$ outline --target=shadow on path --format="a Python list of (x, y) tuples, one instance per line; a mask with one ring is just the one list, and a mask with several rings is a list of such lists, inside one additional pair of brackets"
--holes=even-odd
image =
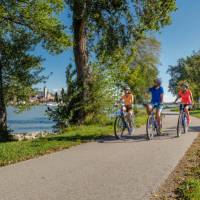
[[(147, 139), (146, 132), (144, 135), (145, 129), (142, 134), (138, 133), (135, 135), (129, 136), (125, 136), (121, 139), (115, 139), (117, 138), (113, 135), (103, 136), (98, 136), (94, 134), (88, 135), (82, 135), (78, 134), (70, 136), (71, 135), (55, 135), (55, 137), (50, 137), (42, 138), (39, 140), (58, 141), (79, 141), (86, 142), (91, 141), (95, 141), (99, 143), (109, 143), (107, 144), (114, 143), (124, 143), (141, 142), (148, 141)], [(162, 135), (159, 136), (155, 135), (153, 140), (167, 140), (177, 138), (176, 131), (176, 127), (170, 127), (168, 128), (163, 128), (163, 130)], [(188, 135), (191, 132), (200, 132), (200, 126), (191, 126), (189, 129)]]
[(189, 126), (189, 131), (196, 132), (200, 132), (200, 126), (191, 126), (190, 128)]

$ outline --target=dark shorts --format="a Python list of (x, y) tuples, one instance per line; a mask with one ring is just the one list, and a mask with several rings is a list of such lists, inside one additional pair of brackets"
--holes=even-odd
[(131, 105), (127, 105), (125, 106), (126, 108), (127, 113), (128, 112), (132, 110), (133, 110), (133, 106)]
[(152, 109), (156, 109), (156, 110), (161, 112), (163, 109), (163, 104), (155, 104), (151, 103), (150, 105), (154, 108)]
[(191, 109), (192, 111), (192, 104), (181, 104), (180, 106), (180, 110), (185, 109), (185, 107), (188, 107), (189, 112)]

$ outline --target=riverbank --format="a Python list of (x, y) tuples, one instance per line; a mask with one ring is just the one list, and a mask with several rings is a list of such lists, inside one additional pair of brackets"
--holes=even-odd
[[(113, 125), (106, 126), (96, 125), (90, 125), (86, 126), (73, 127), (68, 129), (64, 133), (60, 134), (50, 134), (44, 137), (41, 137), (33, 140), (23, 141), (12, 142), (0, 143), (0, 166), (3, 166), (32, 158), (64, 149), (66, 149), (79, 144), (95, 140), (104, 137), (113, 136)], [(136, 126), (139, 127), (144, 124), (145, 124), (146, 120), (146, 115), (144, 112), (140, 112), (140, 114), (136, 118)]]

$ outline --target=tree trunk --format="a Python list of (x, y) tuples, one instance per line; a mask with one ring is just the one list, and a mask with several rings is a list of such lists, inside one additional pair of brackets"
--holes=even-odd
[(3, 71), (1, 63), (0, 64), (0, 136), (1, 140), (3, 137), (3, 139), (7, 138), (8, 134), (7, 127), (7, 117), (6, 108), (5, 99), (3, 87)]
[(74, 5), (73, 14), (73, 21), (74, 41), (74, 49), (73, 47), (74, 53), (75, 61), (77, 72), (77, 79), (79, 86), (80, 90), (80, 96), (79, 101), (80, 101), (82, 105), (81, 109), (79, 109), (79, 119), (81, 123), (85, 121), (84, 120), (86, 113), (84, 107), (87, 103), (86, 104), (89, 95), (88, 90), (89, 92), (88, 88), (90, 80), (90, 73), (88, 63), (88, 56), (87, 49), (86, 44), (87, 46), (86, 29), (86, 21), (84, 15), (84, 10), (86, 5), (79, 5), (79, 3), (75, 3)]

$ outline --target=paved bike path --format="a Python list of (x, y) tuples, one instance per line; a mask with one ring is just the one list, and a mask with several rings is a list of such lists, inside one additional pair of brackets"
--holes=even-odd
[(191, 126), (190, 133), (182, 135), (179, 139), (175, 137), (175, 128), (178, 116), (171, 113), (173, 115), (165, 116), (164, 123), (165, 136), (157, 137), (152, 141), (146, 141), (145, 136), (145, 128), (143, 127), (137, 130), (136, 135), (124, 141), (118, 141), (113, 138), (85, 144), (66, 150), (5, 167), (0, 168), (0, 200), (112, 200), (142, 200), (149, 199), (151, 193), (157, 189), (164, 181), (177, 164), (200, 131), (200, 120), (193, 118)]

